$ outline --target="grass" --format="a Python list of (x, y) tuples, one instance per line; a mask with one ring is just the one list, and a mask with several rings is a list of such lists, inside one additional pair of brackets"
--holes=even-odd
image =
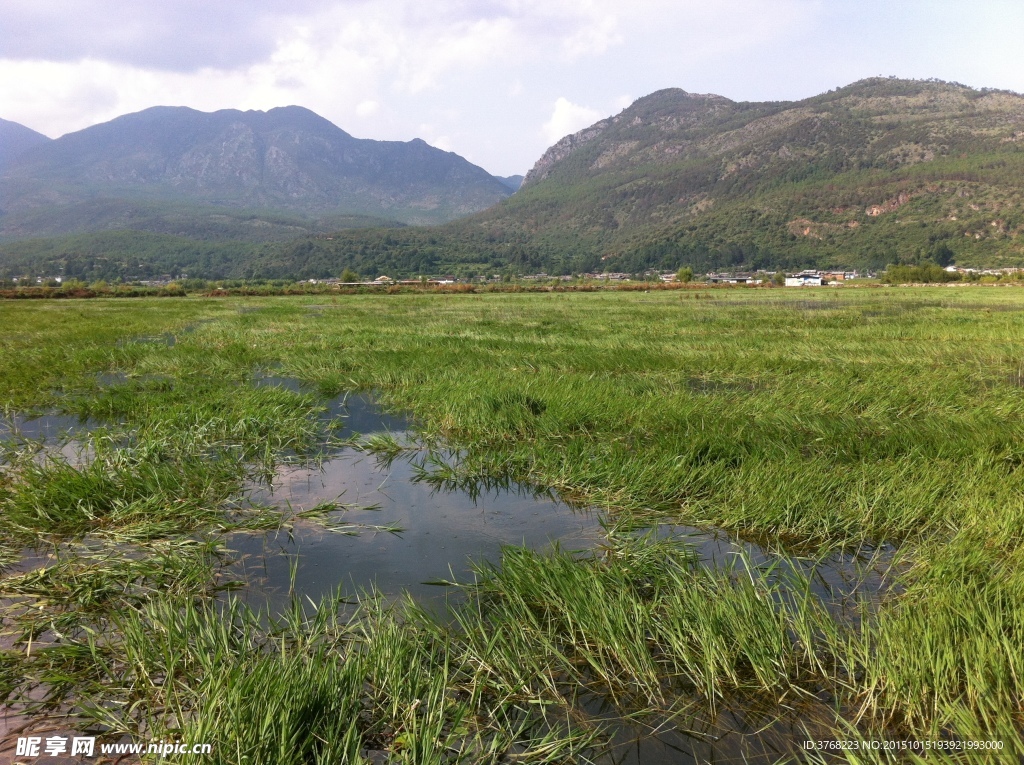
[[(114, 730), (184, 730), (210, 738), (221, 762), (353, 761), (367, 750), (384, 749), (398, 762), (498, 761), (510, 751), (541, 762), (584, 761), (597, 729), (579, 701), (588, 693), (610, 698), (625, 713), (678, 714), (729, 706), (744, 698), (825, 704), (836, 736), (1002, 739), (1002, 757), (1022, 754), (1024, 609), (1021, 337), (1024, 303), (1015, 289), (730, 290), (630, 293), (345, 296), (311, 312), (303, 298), (0, 304), (4, 325), (23, 328), (0, 341), (0, 405), (11, 411), (52, 407), (102, 421), (109, 432), (80, 467), (12, 452), (0, 474), (0, 563), (37, 544), (61, 551), (59, 562), (29, 575), (14, 569), (0, 580), (1, 596), (14, 599), (2, 628), (44, 643), (28, 657), (7, 653), (0, 667), (0, 690), (14, 699), (36, 686), (51, 688), (50, 701), (101, 716)], [(441, 620), (408, 604), (389, 609), (368, 600), (355, 611), (336, 603), (275, 618), (211, 604), (220, 529), (273, 523), (264, 510), (245, 514), (235, 501), (242, 482), (291, 459), (312, 458), (326, 437), (319, 397), (372, 388), (391, 406), (413, 412), (422, 440), (456, 447), (459, 459), (438, 462), (438, 486), (517, 480), (605, 510), (612, 521), (606, 546), (589, 556), (507, 549), (499, 566), (481, 570), (463, 605)], [(638, 536), (628, 530), (659, 521), (719, 527), (779, 549), (813, 555), (888, 541), (911, 561), (896, 590), (849, 621), (826, 610), (802, 579), (740, 563), (723, 569), (698, 565), (687, 546)], [(253, 385), (254, 375), (267, 371), (304, 380), (307, 393)], [(386, 458), (404, 447), (393, 438), (378, 438), (363, 447)], [(50, 604), (55, 614), (42, 620), (24, 604)], [(176, 342), (124, 342), (169, 331)], [(100, 373), (121, 373), (113, 386), (96, 382)], [(268, 714), (251, 699), (276, 699)]]
[(292, 611), (270, 619), (230, 600), (223, 608), (164, 600), (117, 619), (115, 640), (96, 639), (90, 646), (88, 660), (93, 675), (82, 696), (84, 711), (121, 730), (125, 715), (110, 710), (110, 702), (140, 710), (141, 726), (162, 736), (187, 735), (191, 740), (215, 742), (215, 762), (357, 762), (367, 750), (391, 750), (397, 763), (500, 762), (511, 746), (520, 749), (526, 761), (555, 762), (585, 748), (594, 734), (567, 732), (564, 725), (523, 703), (474, 692), (447, 640), (439, 639), (410, 623), (396, 621), (378, 602), (368, 599), (350, 619), (339, 619), (337, 605), (329, 600), (311, 612)]

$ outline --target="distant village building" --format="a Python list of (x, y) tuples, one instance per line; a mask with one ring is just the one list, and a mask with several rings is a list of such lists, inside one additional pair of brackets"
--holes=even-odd
[(588, 280), (622, 281), (630, 280), (633, 276), (627, 273), (607, 272), (602, 273), (592, 272), (580, 273), (580, 278)]
[(857, 271), (830, 271), (824, 273), (823, 276), (826, 281), (839, 282), (844, 282), (844, 281), (857, 278)]
[(731, 284), (760, 284), (764, 281), (760, 275), (748, 273), (738, 273), (734, 274), (724, 273), (718, 274), (707, 274), (707, 282), (714, 284), (724, 283)]
[(797, 274), (789, 275), (785, 278), (785, 287), (823, 286), (824, 281), (821, 272), (805, 270)]

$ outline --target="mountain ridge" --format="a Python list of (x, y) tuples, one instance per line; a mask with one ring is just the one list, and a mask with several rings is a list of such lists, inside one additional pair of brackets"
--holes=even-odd
[[(265, 111), (220, 110), (208, 113), (184, 107), (158, 106), (111, 120), (32, 147), (16, 156), (0, 176), (0, 206), (6, 213), (0, 227), (25, 235), (24, 217), (34, 209), (60, 209), (98, 199), (153, 203), (159, 201), (294, 214), (309, 217), (343, 214), (388, 218), (407, 223), (441, 222), (486, 208), (512, 193), (504, 182), (455, 154), (431, 147), (419, 138), (407, 142), (358, 139), (308, 109), (294, 105)], [(108, 221), (97, 223), (96, 230), (117, 226)]]
[[(944, 246), (965, 257), (1024, 260), (1024, 173), (1024, 96), (1007, 91), (976, 90), (955, 83), (871, 78), (806, 99), (787, 102), (735, 102), (723, 97), (668, 89), (647, 95), (620, 112), (555, 143), (530, 170), (520, 191), (507, 201), (455, 225), (475, 226), (495, 236), (528, 233), (539, 247), (570, 247), (592, 267), (621, 260), (623, 268), (691, 261), (695, 264), (841, 261), (880, 264), (897, 257), (918, 257), (918, 250)], [(925, 235), (899, 230), (896, 221), (912, 218)], [(915, 252), (895, 252), (901, 245)]]
[(34, 147), (50, 142), (52, 139), (27, 127), (16, 122), (0, 119), (0, 173), (16, 159)]
[[(691, 266), (697, 272), (733, 268), (778, 270), (811, 267), (884, 268), (887, 264), (929, 261), (974, 266), (1024, 266), (1024, 95), (936, 81), (872, 78), (798, 101), (750, 103), (666, 88), (639, 99), (624, 110), (555, 143), (540, 157), (517, 192), (491, 208), (439, 226), (423, 228), (340, 230), (328, 237), (311, 235), (263, 246), (244, 262), (226, 259), (218, 267), (225, 276), (318, 277), (339, 273), (345, 268), (392, 275), (530, 273), (628, 272)], [(35, 250), (48, 263), (58, 263), (66, 250), (58, 241)]]

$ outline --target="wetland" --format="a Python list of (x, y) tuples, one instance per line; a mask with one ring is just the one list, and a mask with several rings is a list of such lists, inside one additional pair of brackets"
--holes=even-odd
[[(1024, 755), (1024, 476), (1023, 301), (1014, 290), (881, 289), (792, 294), (781, 289), (673, 292), (337, 296), (0, 303), (0, 426), (0, 700), (14, 729), (85, 729), (110, 738), (171, 738), (210, 742), (217, 763), (802, 762), (1016, 762)], [(806, 751), (805, 740), (951, 742), (941, 749)], [(999, 740), (999, 751), (965, 747)]]

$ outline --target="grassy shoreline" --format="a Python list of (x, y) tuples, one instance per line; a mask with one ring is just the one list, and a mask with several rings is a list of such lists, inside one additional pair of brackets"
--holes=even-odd
[[(966, 758), (1021, 755), (1024, 623), (1024, 475), (1021, 457), (1024, 305), (1014, 291), (933, 289), (808, 292), (722, 290), (702, 300), (692, 291), (363, 296), (268, 298), (3, 303), (0, 318), (17, 329), (0, 340), (0, 405), (8, 412), (55, 408), (104, 422), (109, 430), (87, 465), (38, 464), (25, 449), (8, 454), (0, 489), (6, 553), (43, 541), (62, 545), (68, 559), (31, 577), (9, 571), (1, 593), (52, 604), (59, 618), (44, 620), (24, 610), (5, 614), (3, 630), (61, 638), (30, 655), (6, 652), (0, 669), (0, 692), (14, 696), (40, 683), (125, 732), (185, 728), (221, 702), (247, 709), (244, 695), (224, 696), (239, 677), (262, 678), (244, 693), (281, 699), (279, 720), (260, 719), (255, 709), (204, 728), (224, 762), (270, 762), (284, 753), (238, 747), (262, 725), (304, 743), (281, 761), (346, 761), (380, 748), (401, 762), (498, 761), (510, 751), (526, 751), (536, 762), (582, 761), (595, 729), (581, 722), (572, 696), (584, 687), (618, 700), (624, 711), (711, 708), (744, 693), (774, 700), (814, 696), (836, 710), (835, 735), (848, 739), (843, 720), (864, 736), (1001, 738), (1006, 750)], [(233, 516), (231, 500), (247, 470), (267, 469), (291, 451), (316, 448), (316, 398), (354, 389), (376, 389), (389, 405), (414, 412), (423, 437), (463, 448), (453, 481), (508, 477), (547, 487), (609, 513), (613, 532), (601, 553), (581, 558), (508, 550), (502, 567), (483, 573), (466, 606), (443, 627), (409, 606), (390, 611), (367, 604), (359, 618), (341, 623), (330, 605), (269, 628), (241, 612), (220, 613), (208, 605), (216, 568), (209, 546), (180, 544), (185, 533), (215, 536), (223, 528), (271, 521)], [(782, 589), (762, 572), (694, 568), (684, 545), (634, 539), (627, 530), (658, 521), (717, 527), (804, 555), (886, 541), (905, 549), (913, 565), (899, 577), (903, 588), (854, 624), (837, 621), (793, 582)], [(309, 395), (251, 386), (253, 373), (267, 369), (308, 382)], [(331, 670), (299, 691), (287, 678), (317, 675), (317, 667)], [(354, 723), (346, 729), (322, 728), (338, 715)], [(121, 373), (115, 385), (98, 383), (97, 373)], [(180, 635), (159, 626), (182, 623)]]

